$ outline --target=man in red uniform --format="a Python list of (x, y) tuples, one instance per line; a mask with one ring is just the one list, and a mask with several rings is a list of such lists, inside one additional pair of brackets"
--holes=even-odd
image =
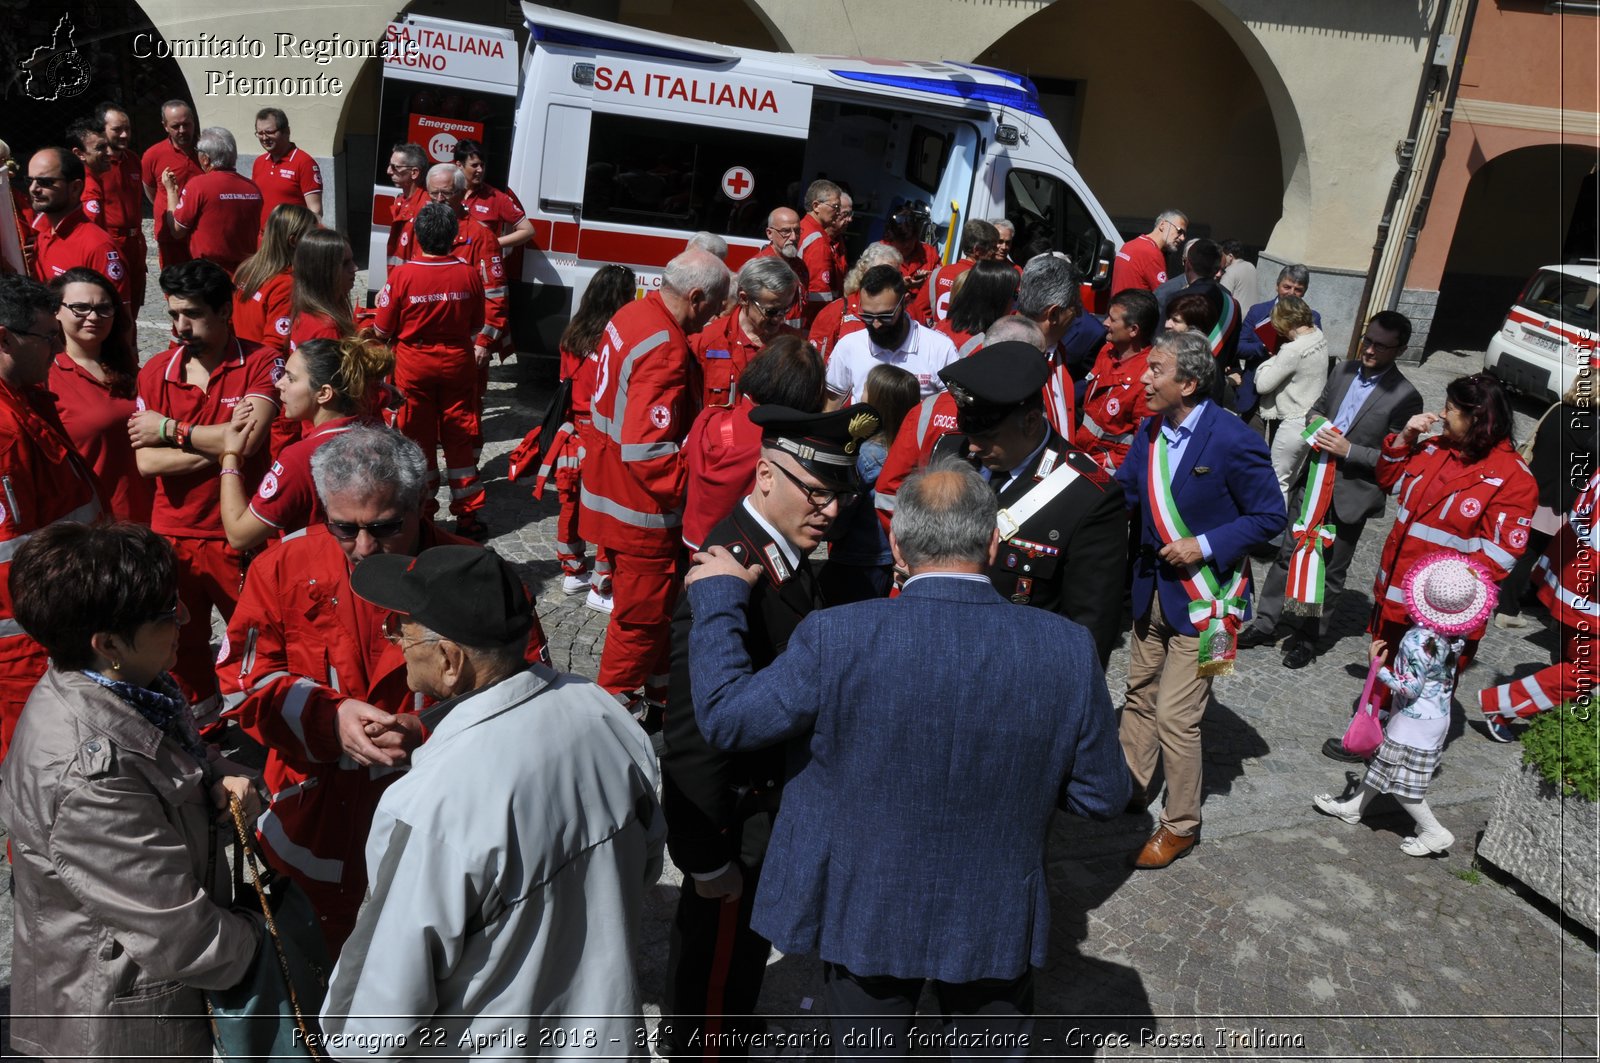
[(258, 111), (255, 117), (255, 134), (263, 152), (253, 163), (251, 179), (262, 195), (259, 225), (263, 232), (272, 209), (281, 204), (287, 203), (305, 206), (320, 217), (322, 213), (322, 177), (316, 160), (295, 145), (290, 138), (290, 128), (284, 111), (268, 106)]
[(162, 121), (168, 137), (147, 149), (141, 158), (140, 171), (143, 193), (153, 204), (154, 229), (160, 268), (187, 261), (192, 257), (187, 243), (170, 232), (170, 216), (177, 199), (168, 195), (165, 175), (170, 173), (180, 193), (189, 181), (203, 173), (196, 150), (198, 123), (193, 107), (181, 100), (171, 100), (162, 105)]
[(769, 243), (762, 248), (757, 257), (771, 257), (780, 259), (793, 271), (798, 280), (795, 302), (784, 322), (787, 327), (803, 328), (807, 321), (806, 300), (809, 283), (809, 275), (806, 264), (799, 251), (800, 216), (790, 207), (778, 207), (768, 214), (766, 233)]
[(949, 314), (949, 306), (956, 280), (978, 261), (996, 257), (995, 249), (999, 241), (998, 231), (988, 222), (978, 219), (971, 219), (962, 228), (960, 248), (961, 256), (957, 261), (939, 266), (934, 270), (908, 310), (915, 319), (932, 326), (946, 320)]
[(204, 171), (181, 189), (169, 170), (162, 178), (169, 202), (177, 203), (167, 217), (168, 230), (176, 239), (187, 239), (191, 256), (215, 262), (231, 274), (245, 258), (253, 254), (259, 245), (262, 193), (254, 183), (236, 172), (237, 150), (232, 133), (222, 127), (210, 127), (201, 132), (196, 148)]
[[(430, 168), (425, 179), (425, 188), (430, 201), (450, 205), (460, 224), (451, 254), (477, 270), (484, 288), (486, 304), (484, 321), (476, 342), (478, 397), (481, 413), (481, 401), (488, 384), (489, 354), (500, 346), (507, 333), (508, 312), (505, 269), (499, 246), (492, 227), (471, 217), (465, 204), (466, 180), (464, 172), (453, 164), (441, 163)], [(410, 258), (418, 255), (414, 237), (408, 232), (402, 233), (401, 242)]]
[[(468, 545), (437, 528), (422, 514), (426, 477), (425, 458), (417, 446), (395, 430), (360, 424), (317, 449), (310, 469), (327, 522), (293, 533), (251, 565), (217, 668), (227, 714), (269, 751), (264, 777), (274, 797), (257, 826), (270, 862), (304, 888), (317, 913), (330, 951), (335, 958), (352, 928), (367, 883), (363, 848), (377, 800), (426, 731), (418, 713), (427, 702), (407, 689), (404, 649), (385, 635), (386, 613), (350, 592), (350, 572), (366, 558), (379, 553), (413, 556), (436, 545)], [(527, 647), (529, 661), (545, 660), (545, 638), (536, 617)]]
[(111, 164), (102, 172), (91, 172), (86, 178), (83, 204), (90, 221), (106, 229), (127, 271), (131, 303), (136, 312), (144, 304), (147, 277), (147, 248), (141, 224), (143, 203), (139, 159), (130, 149), (132, 119), (118, 106), (107, 101), (96, 108), (95, 119), (111, 150)]
[(482, 441), (477, 369), (488, 357), (484, 333), (486, 306), (483, 284), (478, 270), (452, 255), (459, 228), (475, 224), (458, 218), (446, 202), (427, 204), (412, 223), (419, 256), (395, 268), (377, 298), (374, 327), (380, 337), (394, 345), (396, 356), (394, 382), (406, 398), (394, 425), (420, 445), (428, 463), (428, 482), (435, 493), (439, 480), (434, 454), (443, 446), (457, 534), (482, 541), (488, 531), (478, 515), (486, 501), (477, 466)]
[(807, 275), (805, 323), (807, 327), (822, 308), (842, 293), (843, 275), (835, 272), (832, 238), (829, 230), (842, 210), (842, 189), (832, 181), (820, 179), (810, 183), (805, 196), (806, 214), (800, 218), (799, 250)]
[(58, 298), (36, 280), (14, 275), (0, 276), (0, 474), (6, 489), (0, 496), (0, 627), (0, 761), (4, 756), (22, 707), (47, 666), (46, 650), (22, 631), (14, 618), (9, 582), (9, 560), (33, 532), (58, 521), (92, 522), (101, 514), (101, 502), (91, 472), (77, 456), (57, 416), (52, 396), (44, 389), (53, 353), (60, 343), (60, 324), (55, 320)]
[(428, 157), (420, 146), (409, 143), (399, 143), (392, 148), (387, 173), (398, 190), (391, 207), (391, 220), (387, 248), (386, 266), (391, 269), (407, 258), (401, 243), (401, 237), (407, 225), (430, 199), (423, 185), (423, 174), (428, 165)]
[(783, 260), (770, 257), (756, 257), (747, 262), (737, 276), (737, 303), (732, 310), (708, 323), (703, 331), (691, 337), (691, 346), (697, 360), (701, 384), (698, 403), (702, 407), (732, 407), (737, 397), (737, 382), (752, 358), (782, 333), (800, 334), (785, 327), (785, 317), (794, 302), (799, 282)]
[[(900, 270), (905, 278), (908, 296), (908, 314), (913, 307), (926, 308), (927, 302), (924, 293), (927, 280), (940, 263), (939, 252), (920, 238), (926, 218), (926, 214), (920, 214), (908, 205), (903, 205), (892, 214), (885, 224), (882, 239), (901, 254)], [(923, 322), (913, 315), (913, 321)]]
[(1118, 292), (1111, 301), (1106, 322), (1108, 337), (1087, 379), (1081, 423), (1074, 439), (1075, 446), (1089, 455), (1109, 473), (1114, 473), (1126, 454), (1141, 420), (1152, 415), (1141, 381), (1159, 317), (1156, 296), (1137, 288)]
[(28, 163), (28, 180), (31, 205), (36, 214), (33, 225), (36, 236), (34, 271), (37, 279), (47, 282), (75, 267), (87, 267), (103, 274), (113, 283), (126, 306), (131, 300), (127, 273), (121, 258), (107, 233), (89, 222), (80, 203), (84, 181), (84, 164), (68, 150), (51, 147), (36, 152)]
[(230, 619), (243, 581), (244, 556), (228, 545), (220, 513), (219, 466), (225, 447), (225, 428), (241, 404), (250, 407), (250, 427), (239, 456), (245, 459), (243, 471), (220, 475), (243, 475), (247, 495), (252, 495), (268, 464), (265, 443), (278, 406), (274, 381), (280, 366), (275, 351), (237, 339), (231, 325), (233, 287), (224, 269), (204, 259), (165, 268), (159, 278), (175, 337), (174, 345), (146, 362), (138, 375), (138, 411), (128, 424), (140, 474), (157, 480), (151, 527), (172, 540), (179, 560), (179, 595), (192, 620), (181, 627), (175, 676), (203, 720), (216, 706), (216, 676), (209, 647), (212, 607)]
[(1182, 211), (1168, 210), (1158, 215), (1151, 233), (1142, 234), (1127, 242), (1118, 250), (1113, 267), (1111, 290), (1116, 293), (1131, 288), (1153, 291), (1167, 280), (1167, 255), (1182, 246), (1187, 230), (1187, 217)]
[(681, 584), (681, 527), (687, 473), (681, 446), (695, 414), (688, 335), (700, 330), (725, 303), (730, 281), (726, 266), (709, 253), (696, 250), (679, 254), (664, 267), (662, 288), (620, 309), (605, 328), (592, 411), (595, 446), (584, 455), (579, 529), (584, 539), (608, 548), (614, 561), (613, 604), (597, 682), (626, 701), (642, 719), (651, 703), (664, 703), (670, 621)]

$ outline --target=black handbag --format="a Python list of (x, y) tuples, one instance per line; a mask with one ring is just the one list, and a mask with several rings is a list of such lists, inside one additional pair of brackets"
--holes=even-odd
[(245, 824), (239, 800), (235, 797), (229, 802), (239, 845), (233, 868), (235, 905), (247, 894), (244, 877), (246, 867), (267, 926), (263, 942), (249, 971), (240, 983), (228, 989), (207, 991), (207, 1005), (217, 1054), (227, 1060), (326, 1059), (318, 1017), (332, 967), (317, 917), (308, 897), (291, 879), (272, 868), (261, 855), (253, 831)]

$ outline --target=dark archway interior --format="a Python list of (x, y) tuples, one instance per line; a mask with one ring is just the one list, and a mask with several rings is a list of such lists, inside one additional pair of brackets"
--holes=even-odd
[(1429, 348), (1483, 350), (1527, 279), (1541, 266), (1600, 255), (1596, 240), (1596, 151), (1593, 147), (1551, 144), (1518, 149), (1488, 160), (1474, 173), (1462, 204), (1440, 288), (1439, 300), (1429, 340)]

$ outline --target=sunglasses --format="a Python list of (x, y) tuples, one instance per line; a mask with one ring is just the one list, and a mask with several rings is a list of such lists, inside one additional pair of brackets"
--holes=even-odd
[(46, 188), (52, 188), (64, 182), (65, 178), (61, 177), (37, 176), (29, 175), (26, 179), (28, 183), (39, 185)]
[(406, 522), (406, 517), (391, 520), (369, 523), (348, 522), (328, 520), (325, 523), (331, 535), (336, 539), (342, 541), (351, 541), (356, 539), (362, 531), (366, 531), (372, 538), (379, 540), (392, 538), (402, 531)]
[(869, 325), (884, 325), (892, 323), (899, 317), (905, 301), (904, 296), (891, 311), (880, 313), (870, 313), (863, 311), (858, 311), (856, 315), (858, 319)]
[(781, 464), (774, 461), (767, 462), (777, 469), (805, 494), (808, 502), (812, 507), (821, 510), (837, 501), (842, 506), (850, 506), (858, 497), (855, 492), (846, 492), (807, 485)]
[(790, 305), (785, 305), (774, 307), (766, 307), (752, 299), (747, 299), (745, 305), (755, 310), (768, 321), (783, 319), (790, 312)]

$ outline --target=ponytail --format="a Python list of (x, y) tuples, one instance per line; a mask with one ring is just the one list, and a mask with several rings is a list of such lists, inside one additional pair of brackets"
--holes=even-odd
[(389, 347), (372, 339), (354, 336), (342, 340), (314, 339), (299, 345), (296, 350), (306, 365), (310, 385), (315, 390), (327, 385), (335, 391), (333, 407), (343, 415), (363, 415), (371, 412), (380, 380), (394, 369), (395, 357)]

